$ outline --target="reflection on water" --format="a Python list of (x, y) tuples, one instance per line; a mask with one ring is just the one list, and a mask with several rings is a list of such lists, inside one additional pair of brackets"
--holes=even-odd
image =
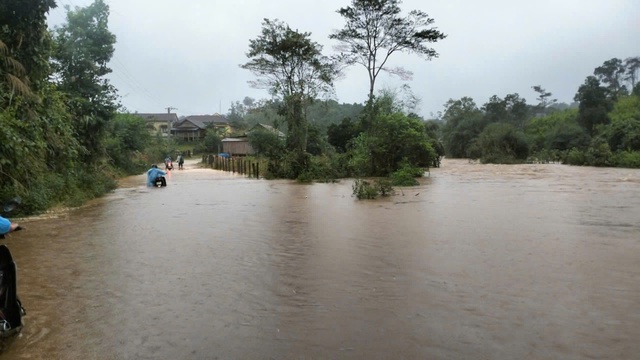
[(351, 197), (351, 183), (301, 185), (284, 181), (252, 180), (230, 174), (187, 166), (187, 170), (172, 172), (167, 189), (145, 188), (143, 175), (125, 179), (116, 193), (57, 218), (24, 221), (28, 229), (6, 240), (19, 265), (19, 291), (28, 313), (23, 333), (6, 346), (3, 359), (298, 359), (302, 358), (397, 359), (578, 359), (589, 358), (630, 359), (640, 354), (640, 223), (640, 170), (538, 165), (495, 166), (448, 159), (416, 188), (406, 188), (394, 197), (360, 202)]

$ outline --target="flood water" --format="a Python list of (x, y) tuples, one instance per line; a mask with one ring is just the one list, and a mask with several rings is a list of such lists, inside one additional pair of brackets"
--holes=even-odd
[(28, 312), (22, 334), (6, 344), (1, 359), (638, 359), (640, 346), (640, 170), (573, 167), (553, 164), (504, 166), (471, 164), (464, 160), (447, 160), (416, 188), (403, 188), (393, 197), (361, 202), (351, 196), (351, 181), (329, 184), (302, 185), (286, 181), (257, 180), (213, 170), (199, 169), (192, 161), (185, 170), (171, 172), (166, 189), (145, 188), (143, 175), (124, 179), (119, 190), (82, 208), (58, 216), (23, 220), (26, 229), (5, 240), (18, 263), (20, 297)]

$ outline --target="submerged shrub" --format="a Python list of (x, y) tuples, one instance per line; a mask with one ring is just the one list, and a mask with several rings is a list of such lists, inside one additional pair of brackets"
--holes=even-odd
[(412, 166), (409, 162), (405, 160), (401, 164), (399, 169), (390, 175), (391, 179), (391, 184), (394, 186), (415, 186), (419, 184), (415, 178), (422, 177), (424, 173), (424, 169), (420, 168), (421, 167)]
[(386, 196), (393, 194), (393, 188), (390, 180), (385, 178), (383, 179), (378, 179), (373, 181), (373, 183), (369, 181), (361, 179), (356, 179), (352, 187), (353, 191), (353, 195), (359, 200), (368, 199), (376, 199), (379, 195)]

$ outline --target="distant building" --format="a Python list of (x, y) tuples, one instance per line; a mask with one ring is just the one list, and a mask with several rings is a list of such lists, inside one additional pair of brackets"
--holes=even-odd
[(145, 121), (150, 132), (154, 135), (159, 133), (163, 136), (168, 136), (171, 132), (172, 126), (179, 121), (176, 113), (134, 113), (133, 115), (137, 116), (141, 118)]
[(229, 121), (225, 116), (218, 114), (214, 114), (212, 115), (194, 115), (188, 116), (174, 125), (171, 131), (175, 138), (187, 141), (193, 141), (202, 139), (205, 137), (207, 128), (212, 127), (218, 130), (223, 136), (228, 133), (231, 129)]
[(249, 143), (247, 135), (238, 137), (228, 138), (222, 139), (222, 151), (229, 154), (231, 156), (244, 156), (254, 154), (255, 152)]
[(248, 133), (252, 132), (253, 131), (262, 129), (276, 134), (279, 138), (283, 139), (287, 136), (284, 133), (278, 130), (272, 126), (266, 124), (258, 123), (249, 130)]
[[(222, 144), (223, 152), (230, 154), (232, 156), (243, 156), (255, 154), (254, 150), (249, 143), (248, 135), (243, 135), (245, 136), (231, 137), (222, 139)], [(256, 131), (266, 131), (271, 132), (277, 135), (280, 139), (284, 139), (286, 136), (284, 133), (276, 129), (270, 125), (258, 123), (246, 132), (249, 133)]]

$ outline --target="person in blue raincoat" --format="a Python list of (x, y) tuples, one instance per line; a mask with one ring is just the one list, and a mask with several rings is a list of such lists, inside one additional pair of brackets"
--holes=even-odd
[(155, 182), (158, 177), (161, 177), (162, 185), (160, 186), (166, 186), (166, 180), (164, 177), (167, 173), (161, 170), (154, 164), (147, 172), (147, 186), (155, 186)]
[(20, 226), (16, 223), (12, 223), (10, 220), (0, 216), (0, 235), (4, 235), (16, 230), (20, 228)]

